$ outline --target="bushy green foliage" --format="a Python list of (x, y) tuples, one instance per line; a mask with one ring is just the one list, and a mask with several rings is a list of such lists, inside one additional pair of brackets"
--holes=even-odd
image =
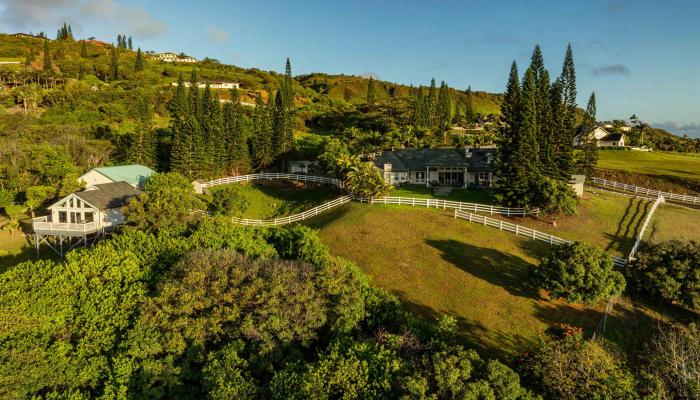
[(535, 281), (539, 287), (550, 291), (550, 296), (554, 298), (563, 298), (572, 303), (579, 302), (590, 304), (622, 293), (625, 287), (625, 281), (623, 275), (614, 269), (612, 258), (608, 253), (595, 246), (584, 243), (578, 242), (573, 244), (558, 246), (553, 248), (549, 256), (541, 260), (540, 265), (533, 270), (533, 274)]
[(192, 212), (202, 208), (201, 201), (196, 195), (190, 182), (184, 177), (177, 173), (162, 173), (150, 176), (144, 186), (144, 192), (132, 199), (123, 209), (127, 222), (135, 228), (143, 230), (154, 231), (165, 229), (180, 231), (186, 228), (196, 220), (196, 214)]
[(557, 399), (634, 399), (638, 397), (635, 388), (635, 380), (631, 372), (625, 368), (624, 361), (618, 354), (606, 348), (605, 342), (583, 340), (581, 329), (561, 324), (550, 329), (545, 337), (541, 337), (533, 350), (525, 355), (520, 361), (519, 370), (528, 386), (540, 392), (548, 398)]
[[(529, 398), (514, 372), (498, 362), (481, 360), (475, 353), (453, 343), (450, 322), (436, 326), (418, 320), (403, 310), (395, 298), (370, 286), (367, 278), (353, 265), (328, 255), (328, 251), (309, 228), (267, 230), (234, 225), (224, 217), (205, 218), (185, 234), (162, 230), (157, 233), (127, 230), (91, 248), (72, 251), (63, 262), (42, 261), (23, 263), (0, 276), (0, 313), (7, 318), (0, 335), (0, 396), (10, 399), (31, 397), (60, 398), (310, 398), (448, 398), (479, 395), (502, 398)], [(148, 190), (176, 177), (165, 177), (151, 183)]]
[(576, 214), (577, 199), (574, 191), (567, 182), (553, 179), (548, 177), (544, 177), (534, 182), (534, 187), (530, 188), (534, 199), (532, 204), (540, 208), (542, 213), (556, 219), (561, 216), (570, 216)]
[(634, 288), (651, 296), (672, 304), (677, 303), (693, 309), (700, 307), (700, 243), (695, 241), (684, 242), (673, 240), (672, 241), (646, 246), (637, 253), (637, 260), (633, 261), (626, 270), (626, 275)]
[(241, 216), (250, 205), (250, 201), (243, 195), (240, 187), (236, 185), (227, 185), (212, 191), (212, 200), (210, 204), (212, 211), (216, 214), (231, 216)]
[(344, 181), (348, 190), (354, 194), (366, 198), (386, 196), (391, 188), (389, 184), (384, 179), (381, 172), (370, 162), (364, 162), (354, 159), (348, 166), (344, 168)]

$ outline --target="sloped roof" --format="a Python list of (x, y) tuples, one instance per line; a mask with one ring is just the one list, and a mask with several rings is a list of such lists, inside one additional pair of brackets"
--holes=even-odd
[[(392, 151), (385, 151), (373, 161), (378, 168), (383, 169), (384, 164), (392, 164), (392, 171), (398, 172), (421, 171), (431, 166), (436, 167), (467, 167), (470, 171), (481, 172), (493, 171), (493, 163), (492, 161), (495, 149), (442, 149), (438, 148), (418, 149), (400, 149)], [(471, 153), (467, 157), (467, 151)]]
[(155, 174), (155, 171), (146, 166), (136, 164), (116, 166), (104, 167), (98, 167), (93, 169), (113, 181), (116, 182), (124, 181), (132, 185), (142, 185), (149, 176)]
[(621, 133), (611, 133), (613, 134), (609, 134), (600, 139), (600, 141), (605, 141), (616, 142), (620, 141), (623, 137), (624, 135)]
[(74, 193), (75, 196), (100, 210), (104, 210), (122, 207), (134, 196), (140, 192), (131, 185), (124, 181), (95, 185), (86, 190)]

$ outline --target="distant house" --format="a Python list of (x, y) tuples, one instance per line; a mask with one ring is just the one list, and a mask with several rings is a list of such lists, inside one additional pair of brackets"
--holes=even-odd
[(386, 182), (394, 186), (407, 185), (444, 186), (467, 187), (473, 186), (480, 187), (491, 187), (495, 179), (494, 174), (495, 170), (494, 159), (496, 149), (490, 148), (466, 148), (464, 149), (402, 149), (391, 151), (385, 151), (374, 159), (373, 163), (382, 173)]
[[(205, 88), (207, 83), (209, 83), (210, 89), (239, 89), (240, 85), (239, 83), (223, 81), (209, 81), (207, 82), (204, 81), (196, 83), (198, 88)], [(183, 82), (184, 87), (190, 87), (190, 82)], [(170, 84), (173, 86), (177, 86), (178, 85), (177, 81)]]
[(52, 41), (52, 39), (42, 36), (36, 35), (29, 33), (17, 32), (19, 33), (15, 33), (11, 36), (26, 38), (31, 38), (45, 40)]
[(156, 53), (153, 55), (155, 59), (165, 62), (193, 63), (197, 62), (196, 58), (190, 56), (182, 55), (178, 55), (174, 53), (170, 52), (165, 52), (163, 53)]
[(120, 181), (93, 185), (83, 191), (73, 193), (61, 199), (49, 207), (50, 215), (34, 218), (31, 223), (35, 233), (41, 235), (65, 235), (72, 236), (87, 235), (105, 230), (111, 229), (123, 223), (124, 218), (121, 208), (133, 197), (139, 193), (138, 189), (126, 182)]
[(91, 170), (80, 176), (78, 179), (86, 183), (86, 188), (96, 185), (117, 182), (125, 182), (134, 187), (139, 187), (143, 185), (147, 178), (156, 172), (145, 166), (137, 164), (130, 165), (103, 167), (98, 167)]
[(621, 133), (613, 133), (606, 136), (597, 141), (597, 147), (625, 147), (625, 135)]
[(587, 133), (581, 133), (575, 136), (574, 143), (577, 146), (582, 145), (593, 139), (598, 147), (625, 147), (625, 138), (623, 133), (612, 133), (612, 134), (602, 127), (598, 126)]

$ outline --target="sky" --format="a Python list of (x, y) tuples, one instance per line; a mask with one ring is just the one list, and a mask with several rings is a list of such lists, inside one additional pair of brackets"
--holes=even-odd
[(93, 36), (100, 40), (115, 41), (118, 33), (132, 35), (135, 44), (145, 50), (184, 52), (198, 58), (209, 57), (238, 66), (283, 71), (286, 57), (291, 58), (294, 75), (316, 72), (336, 74), (372, 75), (384, 80), (413, 85), (428, 84), (432, 77), (455, 88), (497, 92), (504, 90), (511, 62), (515, 60), (523, 74), (535, 43), (542, 47), (546, 66), (554, 77), (559, 75), (566, 45), (572, 44), (577, 75), (578, 103), (584, 108), (591, 93), (595, 90), (599, 120), (625, 119), (634, 114), (644, 121), (681, 135), (700, 136), (700, 1), (594, 0), (583, 1), (405, 0), (208, 1), (112, 0), (0, 0), (0, 32), (44, 31), (52, 37), (65, 20), (78, 38)]

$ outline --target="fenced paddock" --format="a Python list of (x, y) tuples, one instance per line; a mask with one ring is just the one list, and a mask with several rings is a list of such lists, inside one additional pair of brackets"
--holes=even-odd
[[(536, 240), (542, 241), (554, 245), (561, 245), (574, 243), (571, 241), (516, 224), (501, 220), (491, 218), (486, 216), (470, 213), (466, 211), (455, 210), (454, 217), (467, 220), (470, 222), (476, 223), (492, 227)], [(618, 257), (612, 257), (614, 265), (621, 268), (626, 267), (627, 261)]]
[(227, 184), (247, 182), (258, 180), (277, 180), (279, 179), (303, 182), (310, 182), (324, 184), (331, 184), (343, 188), (344, 186), (342, 181), (338, 179), (327, 177), (311, 175), (278, 173), (259, 173), (257, 174), (253, 174), (236, 176), (221, 178), (203, 183), (201, 187), (210, 187)]
[(667, 200), (685, 204), (700, 205), (700, 197), (659, 191), (622, 183), (617, 182), (595, 177), (591, 177), (591, 181), (596, 185), (603, 187), (611, 188), (615, 190), (633, 193), (636, 195), (642, 195), (656, 199), (660, 196), (662, 196)]
[(507, 216), (526, 216), (532, 214), (538, 214), (537, 210), (532, 211), (522, 208), (516, 208), (502, 207), (491, 205), (476, 203), (471, 203), (452, 201), (439, 199), (421, 198), (393, 197), (389, 196), (380, 198), (370, 198), (354, 197), (354, 199), (363, 203), (374, 204), (387, 204), (400, 205), (417, 206), (440, 209), (452, 209), (462, 211), (482, 212), (491, 214), (495, 214)]

